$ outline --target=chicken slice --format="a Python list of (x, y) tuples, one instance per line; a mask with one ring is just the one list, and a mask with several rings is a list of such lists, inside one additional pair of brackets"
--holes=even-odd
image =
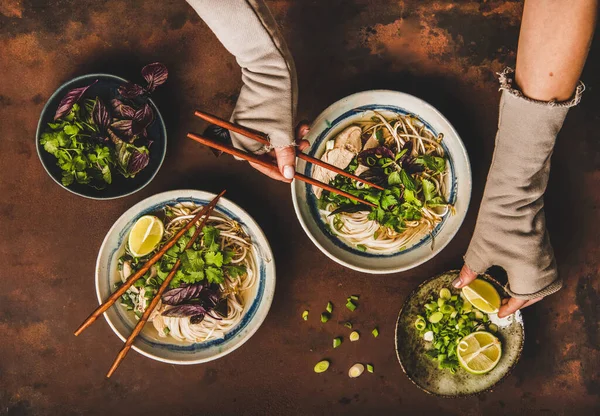
[(334, 148), (342, 148), (354, 153), (357, 154), (361, 151), (362, 147), (362, 142), (361, 138), (362, 132), (361, 128), (357, 126), (349, 126), (337, 135), (334, 141)]
[[(343, 148), (335, 148), (328, 151), (320, 158), (324, 161), (341, 169), (345, 169), (351, 162), (355, 156), (353, 152)], [(315, 166), (312, 174), (313, 178), (327, 184), (338, 174), (322, 167), (318, 166)], [(322, 188), (313, 185), (313, 191), (317, 198), (320, 198), (322, 193)]]

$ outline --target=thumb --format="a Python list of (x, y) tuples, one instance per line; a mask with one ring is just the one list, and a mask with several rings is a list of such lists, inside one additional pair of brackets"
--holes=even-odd
[(471, 283), (477, 277), (477, 273), (473, 272), (465, 263), (460, 272), (458, 277), (451, 284), (456, 288), (461, 288)]
[(509, 298), (507, 302), (501, 306), (498, 313), (498, 317), (503, 318), (512, 314), (523, 307), (524, 307), (527, 302), (528, 304), (528, 300), (524, 300), (515, 298)]
[(294, 177), (295, 173), (295, 169), (296, 149), (294, 145), (289, 146), (275, 149), (275, 154), (277, 161), (278, 166), (280, 171), (284, 177), (289, 183)]

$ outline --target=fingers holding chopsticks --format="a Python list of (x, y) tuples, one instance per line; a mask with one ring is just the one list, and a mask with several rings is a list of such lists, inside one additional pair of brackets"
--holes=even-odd
[(274, 179), (286, 182), (291, 182), (294, 177), (296, 162), (296, 152), (304, 150), (310, 146), (309, 141), (301, 139), (309, 132), (309, 126), (307, 122), (300, 122), (296, 129), (296, 145), (291, 145), (287, 147), (276, 148), (267, 154), (277, 160), (276, 161), (280, 172), (251, 162), (250, 164), (256, 169), (262, 173)]

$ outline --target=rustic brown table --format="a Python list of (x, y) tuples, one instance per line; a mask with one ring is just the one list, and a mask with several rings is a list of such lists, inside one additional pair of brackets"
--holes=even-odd
[[(0, 415), (85, 415), (300, 414), (591, 414), (600, 412), (600, 310), (599, 247), (600, 160), (598, 75), (600, 71), (600, 39), (596, 39), (584, 76), (589, 87), (580, 106), (571, 112), (559, 137), (546, 199), (548, 223), (565, 289), (525, 312), (527, 331), (525, 352), (514, 372), (491, 392), (467, 399), (438, 399), (419, 391), (403, 374), (395, 356), (393, 331), (397, 314), (407, 294), (424, 278), (459, 266), (471, 235), (493, 148), (499, 97), (494, 73), (514, 63), (521, 5), (520, 1), (480, 1), (268, 0), (296, 59), (300, 86), (299, 117), (310, 119), (335, 100), (357, 91), (381, 87), (408, 92), (429, 101), (446, 115), (461, 134), (472, 160), (474, 185), (471, 209), (457, 237), (436, 258), (409, 272), (384, 276), (372, 276), (348, 270), (330, 261), (310, 242), (295, 218), (288, 186), (267, 179), (243, 164), (226, 157), (218, 160), (185, 137), (187, 131), (203, 131), (204, 125), (192, 116), (196, 106), (226, 117), (232, 111), (240, 85), (240, 72), (235, 62), (184, 1), (3, 0), (0, 9)], [(121, 343), (102, 319), (77, 339), (71, 333), (97, 303), (93, 282), (94, 264), (102, 239), (113, 222), (130, 206), (154, 193), (185, 187), (216, 191), (227, 187), (228, 197), (247, 209), (264, 229), (274, 249), (278, 273), (275, 299), (265, 323), (246, 345), (226, 357), (204, 365), (176, 366), (155, 362), (132, 352), (111, 380), (103, 378)], [(134, 196), (107, 202), (86, 200), (62, 190), (47, 176), (37, 158), (34, 138), (37, 119), (45, 101), (62, 82), (84, 73), (107, 72), (132, 79), (144, 64), (158, 60), (170, 67), (169, 81), (154, 96), (167, 122), (169, 141), (166, 161), (153, 183)], [(319, 312), (330, 299), (341, 309), (346, 295), (361, 294), (357, 324), (366, 333), (377, 323), (382, 334), (375, 340), (369, 336), (330, 353), (331, 340), (340, 331), (335, 323), (302, 322), (299, 315), (306, 308)], [(376, 373), (351, 380), (346, 371), (355, 361), (373, 362)], [(326, 354), (334, 358), (331, 370), (316, 376), (311, 367)], [(343, 321), (346, 311), (333, 318)]]

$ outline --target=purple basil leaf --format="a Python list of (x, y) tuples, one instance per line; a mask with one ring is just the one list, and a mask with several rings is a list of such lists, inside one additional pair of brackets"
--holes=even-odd
[(68, 92), (62, 99), (59, 104), (58, 108), (55, 113), (54, 120), (56, 120), (62, 117), (70, 112), (73, 106), (83, 95), (90, 87), (98, 82), (96, 79), (92, 84), (82, 87), (73, 89)]
[(394, 153), (388, 148), (384, 146), (380, 146), (363, 151), (358, 154), (358, 159), (360, 163), (366, 166), (371, 166), (367, 163), (366, 159), (369, 157), (375, 158), (380, 157), (384, 157), (394, 159)]
[(143, 76), (147, 83), (146, 92), (153, 92), (155, 88), (163, 84), (167, 79), (168, 75), (168, 71), (165, 65), (159, 62), (155, 62), (147, 65), (143, 68), (141, 72)]
[(207, 312), (203, 306), (199, 304), (182, 304), (184, 305), (175, 306), (162, 312), (162, 316), (177, 317), (190, 317), (200, 315), (205, 315)]
[(92, 113), (92, 117), (94, 122), (101, 132), (105, 132), (111, 124), (111, 118), (110, 114), (101, 99), (97, 97)]
[(132, 126), (134, 121), (130, 120), (119, 120), (117, 121), (116, 121), (111, 124), (111, 128), (124, 137), (125, 137), (129, 138), (133, 136)]
[(387, 176), (382, 168), (376, 166), (370, 168), (366, 171), (360, 174), (359, 177), (368, 181), (384, 187), (386, 187), (388, 181)]
[(135, 116), (135, 109), (132, 107), (123, 103), (121, 100), (115, 98), (111, 100), (111, 105), (114, 113), (118, 118), (122, 118), (131, 119)]
[(142, 151), (134, 150), (128, 162), (127, 169), (128, 173), (133, 176), (142, 170), (148, 165), (149, 161), (149, 153), (146, 151)]
[(199, 297), (200, 293), (204, 287), (204, 285), (200, 283), (190, 285), (171, 289), (165, 292), (162, 297), (162, 302), (169, 305), (177, 305), (182, 303), (188, 300)]
[(205, 316), (204, 314), (201, 314), (193, 316), (190, 319), (190, 323), (193, 324), (198, 324), (202, 322), (204, 320)]
[(132, 127), (132, 131), (133, 135), (138, 135), (148, 127), (154, 120), (154, 114), (150, 105), (146, 103), (146, 104), (135, 112), (133, 119)]
[(340, 205), (339, 207), (329, 214), (327, 215), (330, 216), (340, 213), (354, 213), (362, 211), (369, 211), (371, 210), (368, 205), (362, 204), (343, 204), (345, 205)]
[(144, 90), (140, 85), (128, 82), (123, 85), (121, 85), (118, 89), (119, 94), (123, 97), (129, 99), (133, 99), (143, 94)]
[[(204, 132), (204, 136), (207, 138), (218, 141), (220, 143), (230, 145), (232, 144), (232, 142), (229, 130), (214, 124), (209, 124)], [(214, 155), (217, 157), (221, 156), (223, 152), (216, 149), (210, 148)]]

